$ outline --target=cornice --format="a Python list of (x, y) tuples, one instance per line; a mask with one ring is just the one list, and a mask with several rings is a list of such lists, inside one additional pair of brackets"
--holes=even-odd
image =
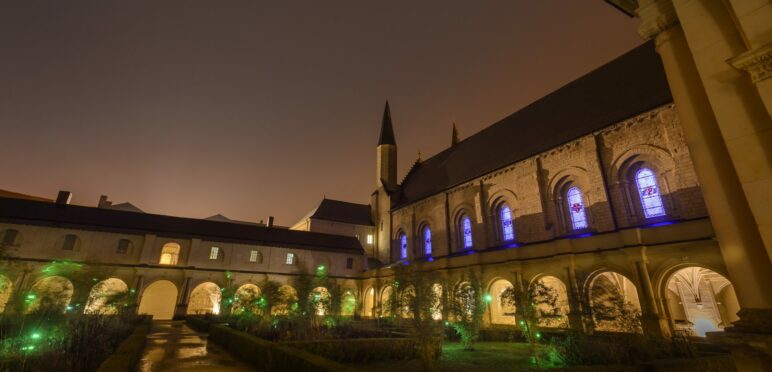
[(649, 3), (638, 8), (637, 13), (641, 22), (638, 28), (639, 35), (646, 39), (650, 39), (655, 37), (659, 34), (668, 29), (679, 24), (679, 21), (674, 7), (671, 0), (657, 0)]
[(772, 42), (741, 54), (727, 61), (730, 65), (739, 70), (745, 71), (750, 74), (752, 82), (755, 84), (772, 77)]

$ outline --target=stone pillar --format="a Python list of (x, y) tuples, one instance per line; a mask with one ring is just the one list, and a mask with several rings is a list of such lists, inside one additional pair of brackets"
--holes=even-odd
[(642, 0), (638, 12), (642, 22), (639, 32), (646, 37), (655, 37), (658, 52), (661, 56), (673, 97), (703, 192), (706, 204), (729, 275), (743, 308), (772, 308), (772, 291), (768, 290), (768, 283), (772, 282), (772, 266), (763, 244), (741, 184), (718, 125), (685, 37), (673, 7), (669, 0)]
[(144, 275), (138, 274), (135, 277), (134, 285), (129, 288), (130, 296), (133, 300), (129, 304), (129, 311), (133, 313), (137, 313), (140, 301), (141, 301), (141, 294), (143, 290), (144, 284)]
[(583, 301), (581, 300), (580, 289), (578, 286), (576, 276), (576, 272), (572, 261), (571, 266), (566, 268), (568, 280), (568, 292), (569, 312), (568, 316), (570, 329), (577, 332), (585, 332), (585, 326), (582, 314), (584, 311)]
[(762, 112), (760, 92), (751, 92), (739, 73), (725, 68), (727, 60), (741, 52), (736, 46), (740, 39), (727, 29), (735, 26), (727, 18), (724, 2), (700, 0), (686, 1), (676, 0), (677, 7), (669, 0), (640, 0), (638, 14), (641, 19), (640, 34), (646, 38), (654, 37), (664, 66), (673, 97), (726, 267), (741, 306), (740, 319), (724, 333), (708, 334), (732, 348), (738, 370), (761, 370), (759, 366), (772, 365), (770, 349), (772, 342), (772, 293), (767, 286), (772, 280), (769, 245), (765, 247), (762, 231), (769, 242), (770, 203), (769, 193), (772, 177), (770, 149), (770, 116), (766, 109)]
[[(673, 0), (674, 8), (685, 35), (689, 47), (722, 136), (754, 218), (744, 223), (756, 225), (765, 244), (769, 260), (772, 255), (772, 202), (768, 196), (772, 187), (772, 119), (759, 92), (745, 73), (736, 69), (726, 62), (738, 57), (748, 62), (761, 59), (756, 53), (764, 54), (765, 48), (750, 51), (757, 58), (743, 59), (749, 48), (748, 41), (738, 29), (738, 21), (731, 6), (725, 1), (703, 0)], [(761, 8), (762, 14), (753, 24), (766, 31), (754, 35), (755, 44), (771, 42), (769, 34), (772, 30), (772, 15), (769, 4), (760, 7), (758, 2), (735, 0), (734, 5), (742, 4), (748, 8)], [(772, 306), (772, 299), (767, 296), (767, 306)], [(772, 63), (768, 59), (765, 64), (769, 70)], [(763, 8), (769, 12), (764, 17)], [(772, 52), (772, 47), (765, 52)]]
[(187, 314), (188, 302), (190, 293), (190, 285), (191, 277), (187, 276), (189, 277), (185, 277), (180, 293), (178, 301), (175, 309), (174, 318), (176, 319), (180, 318), (184, 318)]
[(666, 320), (660, 314), (657, 308), (656, 296), (651, 281), (647, 265), (645, 261), (636, 261), (636, 270), (640, 285), (640, 292), (643, 296), (641, 297), (642, 323), (644, 334), (658, 338), (669, 337), (670, 333), (669, 327)]

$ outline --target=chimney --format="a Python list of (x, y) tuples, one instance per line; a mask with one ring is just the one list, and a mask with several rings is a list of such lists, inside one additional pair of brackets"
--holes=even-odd
[(72, 193), (68, 191), (59, 191), (59, 192), (56, 199), (56, 204), (61, 205), (69, 205), (72, 197)]
[(104, 195), (101, 195), (97, 206), (99, 208), (107, 208), (111, 206), (112, 204), (112, 202), (108, 200), (108, 196)]
[(274, 216), (269, 216), (268, 219), (267, 227), (273, 227), (274, 221)]

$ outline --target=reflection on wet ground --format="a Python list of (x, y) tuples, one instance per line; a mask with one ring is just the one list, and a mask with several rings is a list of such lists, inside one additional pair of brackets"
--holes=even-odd
[(255, 371), (256, 369), (236, 359), (227, 352), (216, 345), (207, 345), (207, 334), (194, 332), (181, 321), (155, 321), (152, 329), (148, 336), (147, 343), (138, 370), (144, 372), (169, 371), (226, 371), (230, 372)]

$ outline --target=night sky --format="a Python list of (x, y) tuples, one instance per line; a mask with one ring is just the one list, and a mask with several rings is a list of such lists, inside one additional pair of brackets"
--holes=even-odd
[(324, 197), (367, 203), (375, 185), (375, 150), (384, 102), (389, 99), (398, 143), (400, 179), (420, 151), (425, 159), (450, 145), (451, 125), (455, 120), (463, 139), (643, 42), (636, 32), (637, 22), (602, 1), (461, 0), (239, 1), (117, 1), (7, 0), (0, 4), (0, 189), (54, 198), (58, 190), (72, 190), (75, 204), (95, 206), (102, 193), (115, 202), (130, 201), (147, 212), (201, 218), (220, 213), (234, 219), (257, 221), (273, 214), (280, 225), (291, 225)]

